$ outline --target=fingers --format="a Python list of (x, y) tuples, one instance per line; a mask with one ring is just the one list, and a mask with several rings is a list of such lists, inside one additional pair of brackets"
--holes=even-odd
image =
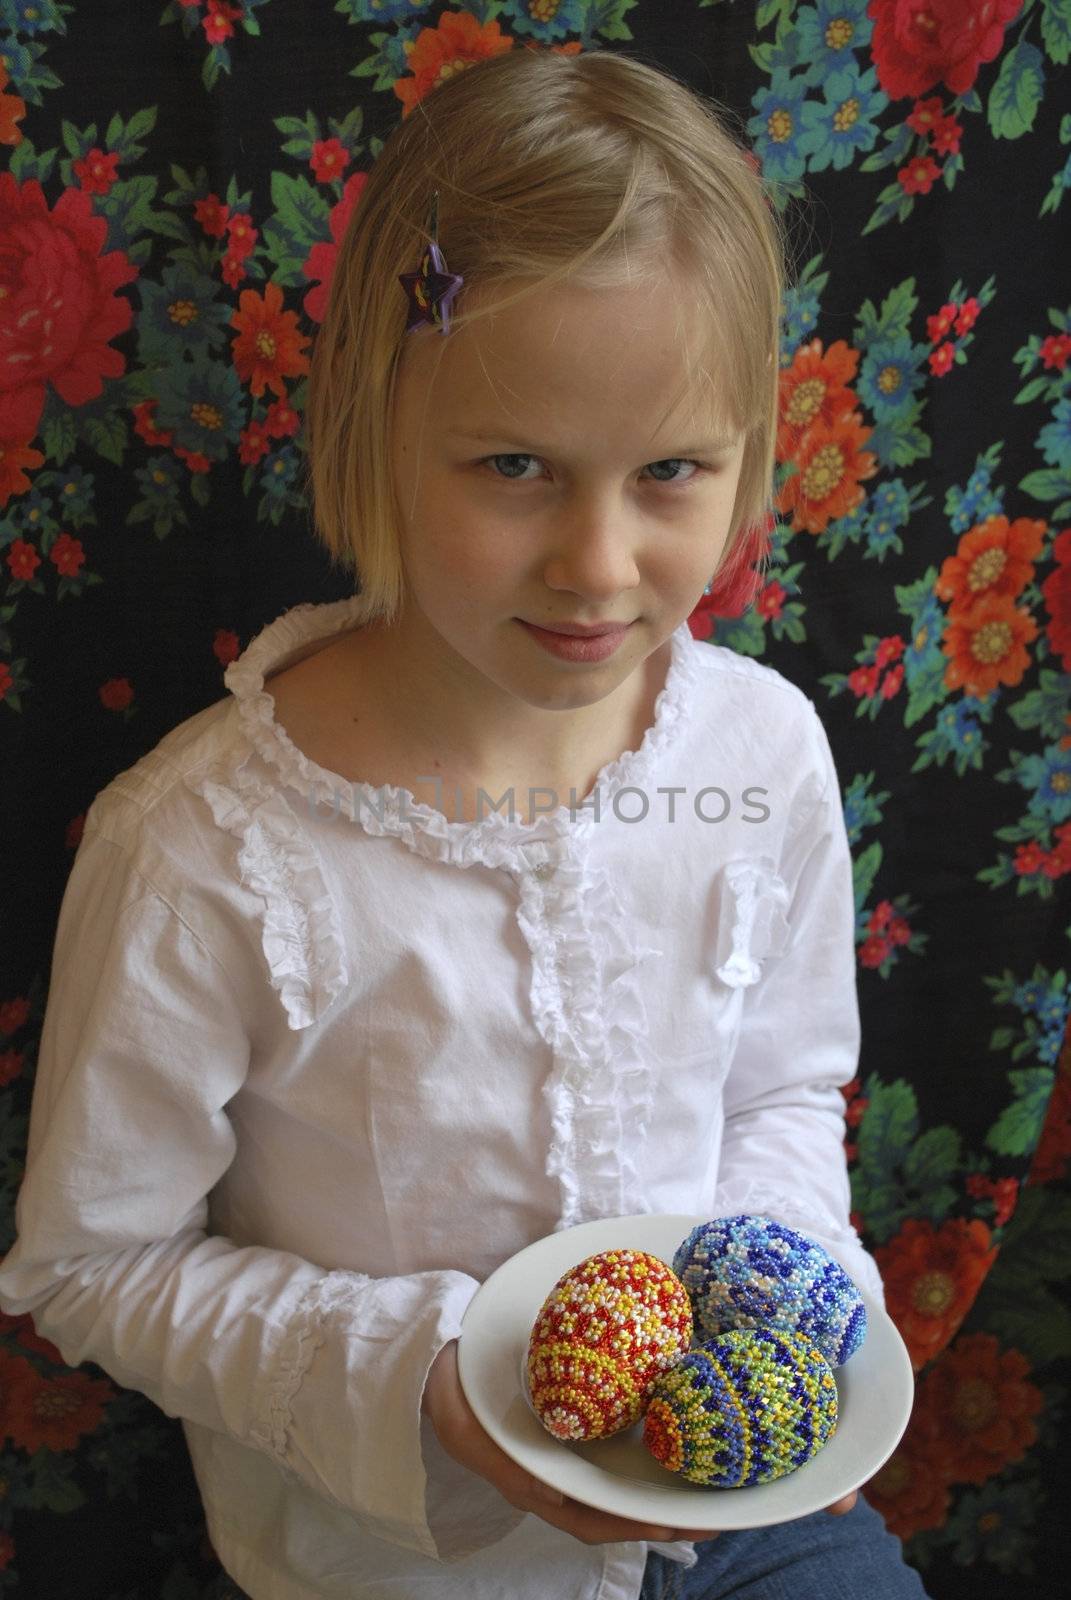
[(538, 1514), (546, 1521), (588, 1544), (627, 1542), (641, 1542), (664, 1543), (686, 1540), (711, 1538), (715, 1536), (707, 1531), (693, 1532), (635, 1522), (599, 1511), (566, 1498), (560, 1508), (540, 1510)]
[(485, 1479), (516, 1509), (536, 1516), (587, 1544), (630, 1542), (661, 1543), (707, 1539), (717, 1536), (708, 1530), (683, 1530), (639, 1523), (583, 1505), (540, 1481), (510, 1458), (482, 1427), (465, 1398), (456, 1373), (456, 1341), (443, 1348), (432, 1365), (425, 1388), (424, 1406), (442, 1447), (457, 1462)]
[(854, 1491), (826, 1508), (827, 1513), (834, 1515), (843, 1515), (853, 1510), (858, 1498), (858, 1491)]

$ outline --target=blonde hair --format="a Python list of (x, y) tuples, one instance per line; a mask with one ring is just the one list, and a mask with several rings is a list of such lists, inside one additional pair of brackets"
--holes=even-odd
[[(425, 244), (433, 194), (438, 191), (439, 241), (449, 270), (465, 278), (451, 311), (451, 332), (557, 281), (607, 289), (676, 267), (693, 294), (683, 311), (699, 311), (710, 348), (696, 367), (686, 340), (680, 342), (693, 395), (704, 393), (713, 425), (745, 433), (744, 458), (721, 573), (746, 532), (771, 514), (778, 395), (780, 314), (787, 273), (784, 234), (752, 156), (728, 129), (724, 112), (662, 71), (612, 51), (561, 54), (521, 48), (468, 67), (423, 99), (392, 131), (370, 173), (340, 246), (326, 314), (312, 353), (307, 409), (308, 475), (316, 533), (334, 562), (358, 576), (366, 620), (395, 621), (405, 593), (398, 538), (402, 522), (390, 469), (389, 434), (397, 369), (404, 347), (408, 302), (397, 275), (414, 269)], [(508, 280), (524, 284), (506, 297), (486, 294)]]

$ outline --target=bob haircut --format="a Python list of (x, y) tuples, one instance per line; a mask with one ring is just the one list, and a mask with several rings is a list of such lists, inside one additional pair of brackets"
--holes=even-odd
[[(661, 70), (609, 50), (567, 55), (522, 48), (479, 62), (437, 87), (391, 132), (368, 178), (340, 246), (328, 306), (312, 352), (307, 409), (309, 486), (316, 534), (335, 563), (356, 573), (367, 621), (394, 622), (406, 592), (397, 534), (403, 525), (391, 473), (389, 439), (397, 370), (405, 347), (408, 300), (397, 278), (420, 260), (437, 190), (439, 238), (448, 269), (465, 279), (450, 312), (451, 332), (521, 299), (533, 289), (563, 282), (607, 290), (676, 270), (684, 287), (678, 330), (686, 397), (715, 430), (746, 434), (741, 477), (718, 574), (769, 549), (756, 535), (771, 525), (780, 356), (780, 312), (786, 278), (784, 234), (754, 160), (711, 103)], [(444, 338), (439, 329), (423, 328), (416, 336)]]

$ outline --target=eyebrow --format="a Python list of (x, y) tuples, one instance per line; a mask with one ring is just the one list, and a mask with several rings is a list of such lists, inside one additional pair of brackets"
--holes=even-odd
[[(462, 438), (475, 441), (508, 443), (519, 447), (526, 453), (541, 454), (554, 454), (553, 447), (535, 444), (529, 441), (524, 441), (504, 431), (458, 427), (447, 430), (448, 437)], [(732, 450), (738, 441), (736, 437), (729, 437), (720, 439), (712, 439), (693, 444), (680, 446), (673, 453), (656, 458), (666, 460), (705, 454), (719, 454)]]

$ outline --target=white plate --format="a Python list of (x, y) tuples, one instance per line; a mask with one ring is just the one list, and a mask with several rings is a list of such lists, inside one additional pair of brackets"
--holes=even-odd
[(666, 1471), (642, 1444), (642, 1423), (608, 1439), (579, 1443), (560, 1441), (545, 1430), (530, 1408), (522, 1388), (528, 1340), (542, 1303), (562, 1274), (591, 1255), (613, 1248), (641, 1248), (669, 1264), (677, 1247), (705, 1217), (642, 1215), (591, 1222), (541, 1239), (502, 1264), (478, 1290), (464, 1317), (458, 1353), (460, 1383), (477, 1419), (502, 1449), (536, 1478), (584, 1504), (637, 1521), (662, 1526), (725, 1530), (772, 1525), (823, 1509), (869, 1480), (890, 1456), (906, 1428), (914, 1397), (914, 1377), (908, 1353), (893, 1322), (873, 1298), (860, 1289), (869, 1321), (865, 1343), (837, 1373), (838, 1421), (833, 1437), (808, 1463), (774, 1482), (745, 1488), (704, 1488)]

